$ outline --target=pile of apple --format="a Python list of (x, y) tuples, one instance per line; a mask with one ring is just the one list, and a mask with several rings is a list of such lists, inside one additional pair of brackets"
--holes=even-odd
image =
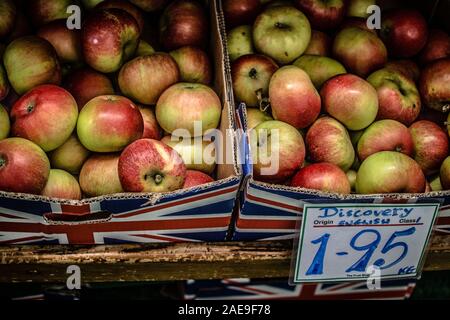
[[(255, 179), (260, 181), (344, 194), (353, 192), (363, 194), (392, 193), (418, 193), (450, 189), (450, 164), (448, 136), (445, 128), (447, 115), (450, 108), (450, 36), (442, 30), (431, 28), (418, 10), (407, 7), (408, 1), (340, 0), (329, 1), (319, 0), (269, 1), (251, 0), (224, 0), (223, 4), (235, 100), (247, 104), (248, 120)], [(368, 7), (375, 4), (381, 7), (381, 28), (377, 30), (370, 27)], [(267, 156), (279, 155), (269, 160), (279, 159), (278, 171), (267, 173)], [(270, 138), (275, 136), (276, 129), (278, 144)], [(386, 8), (394, 2), (400, 6)]]
[[(193, 142), (193, 137), (202, 137), (207, 130), (218, 127), (222, 108), (220, 99), (211, 87), (213, 69), (209, 56), (205, 51), (209, 42), (208, 11), (203, 3), (196, 0), (129, 0), (84, 0), (81, 15), (81, 29), (69, 28), (78, 12), (68, 10), (69, 6), (81, 3), (71, 0), (0, 0), (0, 190), (42, 195), (55, 198), (76, 199), (125, 192), (166, 192), (211, 182), (216, 163), (198, 163), (192, 160), (195, 154), (204, 152)], [(202, 132), (194, 132), (194, 122), (202, 123)], [(178, 143), (180, 137), (191, 137), (182, 144)], [(175, 130), (183, 135), (170, 136)]]

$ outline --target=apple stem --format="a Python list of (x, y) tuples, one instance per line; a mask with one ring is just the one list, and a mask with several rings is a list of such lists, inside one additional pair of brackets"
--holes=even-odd
[(444, 113), (450, 110), (450, 104), (445, 104), (444, 106), (443, 104), (442, 111), (443, 113), (444, 111)]
[(158, 174), (157, 173), (154, 177), (154, 180), (156, 184), (160, 184), (163, 180), (163, 179), (162, 175)]
[(262, 90), (263, 89), (259, 89), (255, 92), (258, 100), (259, 108), (262, 112), (266, 112), (269, 107), (270, 107), (270, 103), (268, 98), (263, 97)]
[(6, 159), (5, 159), (1, 157), (0, 158), (0, 168), (1, 168), (6, 165)]

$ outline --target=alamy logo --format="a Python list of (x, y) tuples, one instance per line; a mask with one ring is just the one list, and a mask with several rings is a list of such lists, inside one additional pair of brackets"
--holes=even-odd
[(367, 279), (367, 288), (370, 290), (380, 290), (381, 288), (381, 271), (379, 267), (373, 265), (369, 265), (366, 271), (369, 276)]
[(66, 285), (69, 290), (80, 290), (81, 288), (81, 270), (79, 266), (75, 265), (70, 265), (67, 269), (66, 273), (71, 275), (67, 278)]

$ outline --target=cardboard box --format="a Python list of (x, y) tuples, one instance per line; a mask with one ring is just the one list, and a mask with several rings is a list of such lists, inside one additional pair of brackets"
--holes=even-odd
[(223, 48), (224, 38), (224, 25), (215, 1), (210, 1), (211, 30), (211, 50), (215, 65), (215, 89), (224, 104), (220, 128), (225, 137), (224, 146), (231, 151), (225, 164), (219, 164), (217, 168), (217, 182), (195, 188), (167, 193), (149, 193), (141, 194), (127, 193), (111, 195), (75, 201), (62, 201), (35, 195), (0, 192), (0, 244), (100, 244), (156, 242), (207, 241), (220, 241), (225, 240), (230, 223), (237, 193), (241, 180), (241, 169), (237, 161), (237, 144), (235, 134), (234, 108), (229, 99), (229, 82), (224, 72), (227, 59)]

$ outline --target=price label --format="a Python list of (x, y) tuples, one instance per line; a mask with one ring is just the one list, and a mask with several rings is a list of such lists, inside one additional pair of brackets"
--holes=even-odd
[(305, 204), (298, 242), (296, 247), (294, 259), (292, 281), (296, 283), (346, 281), (367, 279), (377, 271), (377, 275), (382, 279), (414, 278), (420, 276), (420, 270), (423, 264), (424, 255), (439, 208), (439, 204), (430, 204), (425, 204)]

